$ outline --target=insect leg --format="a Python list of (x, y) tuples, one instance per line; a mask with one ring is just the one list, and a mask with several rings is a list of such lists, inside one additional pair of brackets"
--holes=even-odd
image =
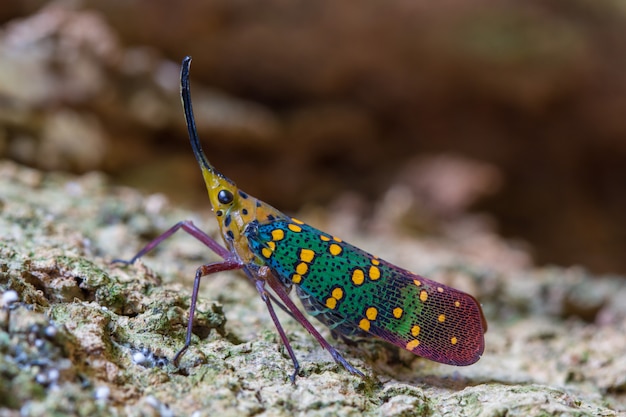
[[(290, 310), (270, 292), (266, 292), (266, 293), (274, 304), (278, 305), (281, 309), (293, 319), (299, 321)], [(359, 344), (355, 341), (345, 336), (339, 332), (331, 330), (331, 335), (335, 340), (340, 339), (347, 345), (353, 347)], [(291, 378), (293, 383), (293, 378)]]
[(276, 298), (272, 293), (268, 292), (265, 293), (267, 294), (273, 303), (274, 303), (283, 311), (293, 319), (297, 321), (294, 316), (285, 305)]
[(180, 358), (190, 346), (196, 305), (199, 291), (200, 279), (204, 276), (223, 271), (243, 268), (243, 263), (230, 252), (203, 231), (196, 226), (189, 219), (176, 224), (153, 240), (143, 248), (130, 260), (114, 259), (113, 263), (133, 264), (138, 259), (146, 254), (172, 235), (181, 228), (186, 232), (210, 248), (213, 252), (222, 257), (225, 261), (203, 265), (198, 268), (196, 272), (189, 313), (185, 343), (183, 347), (176, 354), (173, 359), (173, 363), (177, 366)]
[(364, 376), (362, 372), (352, 366), (348, 361), (344, 359), (338, 351), (324, 339), (324, 338), (306, 318), (289, 297), (283, 285), (276, 279), (272, 273), (268, 272), (264, 274), (260, 272), (260, 276), (269, 284), (272, 289), (290, 311), (295, 319), (319, 342), (321, 346), (329, 352), (335, 361), (343, 366), (346, 370), (355, 375)]
[[(276, 314), (270, 299), (271, 298), (275, 300), (265, 289), (265, 281), (261, 280), (257, 280), (255, 283), (256, 287), (267, 307), (271, 317), (278, 331), (282, 341), (287, 350), (290, 357), (294, 365), (294, 373), (290, 377), (291, 382), (295, 384), (295, 379), (299, 372), (300, 366), (296, 356), (290, 344), (286, 334)], [(284, 307), (279, 303), (280, 307)]]
[(133, 264), (138, 259), (142, 257), (172, 235), (181, 228), (186, 232), (210, 248), (212, 251), (226, 260), (234, 258), (233, 255), (227, 249), (223, 247), (216, 241), (196, 226), (190, 220), (186, 220), (177, 223), (169, 229), (154, 239), (143, 248), (130, 260), (115, 259), (111, 262), (114, 263)]
[[(331, 335), (334, 340), (340, 340), (347, 345), (353, 347), (358, 345), (358, 342), (346, 336), (340, 332), (332, 329), (330, 329)], [(297, 321), (296, 317), (292, 313), (290, 310), (271, 293), (269, 292), (266, 293), (274, 304), (278, 306), (282, 310), (293, 319)], [(360, 337), (367, 337), (367, 334), (365, 334)]]
[(204, 276), (223, 271), (238, 269), (243, 268), (243, 263), (235, 259), (222, 262), (207, 264), (199, 267), (196, 272), (190, 306), (185, 343), (183, 347), (177, 352), (173, 359), (174, 366), (178, 366), (178, 362), (180, 358), (190, 346), (192, 334), (193, 322), (201, 278)]

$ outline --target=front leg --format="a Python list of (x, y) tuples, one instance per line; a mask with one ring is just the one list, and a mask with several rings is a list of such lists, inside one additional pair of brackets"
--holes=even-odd
[(129, 260), (113, 259), (113, 263), (133, 264), (137, 260), (145, 255), (180, 229), (186, 232), (204, 244), (215, 253), (224, 259), (223, 261), (203, 265), (198, 268), (196, 272), (190, 306), (185, 343), (183, 347), (177, 352), (173, 359), (173, 363), (177, 366), (180, 358), (190, 346), (195, 312), (200, 284), (200, 279), (204, 276), (223, 271), (239, 269), (243, 268), (244, 264), (237, 256), (229, 251), (207, 234), (194, 225), (191, 221), (187, 220), (178, 223), (151, 241), (137, 253), (134, 257)]
[(238, 260), (227, 260), (227, 261), (203, 265), (197, 269), (195, 277), (191, 301), (190, 306), (186, 337), (184, 346), (177, 352), (173, 359), (174, 366), (177, 366), (180, 358), (190, 346), (191, 342), (193, 323), (200, 283), (201, 277), (218, 272), (237, 269), (241, 269), (243, 267), (243, 263)]
[(227, 260), (235, 258), (235, 255), (222, 246), (215, 240), (196, 226), (189, 220), (185, 220), (177, 223), (169, 229), (151, 241), (134, 256), (130, 260), (116, 259), (112, 260), (112, 263), (132, 264), (137, 260), (145, 255), (175, 233), (180, 228), (208, 247), (215, 253), (224, 259)]
[[(299, 372), (300, 366), (294, 351), (282, 326), (275, 312), (271, 302), (271, 296), (265, 289), (265, 281), (261, 280), (256, 280), (255, 285), (262, 299), (265, 303), (281, 339), (294, 365), (294, 371), (290, 378), (292, 384), (295, 384), (295, 379)], [(266, 266), (261, 268), (267, 268)]]

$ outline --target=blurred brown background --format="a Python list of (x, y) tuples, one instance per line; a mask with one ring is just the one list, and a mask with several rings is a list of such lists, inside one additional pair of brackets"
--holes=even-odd
[(621, 1), (569, 0), (509, 2), (480, 0), (441, 2), (396, 0), (384, 2), (286, 1), (86, 1), (51, 2), (31, 0), (4, 0), (0, 6), (0, 156), (42, 169), (81, 172), (97, 169), (107, 172), (118, 182), (166, 193), (184, 204), (208, 205), (188, 143), (178, 93), (178, 65), (185, 54), (193, 55), (192, 89), (202, 144), (213, 163), (247, 191), (284, 210), (352, 204), (365, 224), (373, 208), (395, 210), (399, 195), (412, 194), (407, 216), (425, 220), (406, 223), (411, 233), (437, 233), (468, 213), (489, 213), (499, 234), (529, 242), (538, 263), (581, 264), (596, 272), (626, 272), (626, 6)]

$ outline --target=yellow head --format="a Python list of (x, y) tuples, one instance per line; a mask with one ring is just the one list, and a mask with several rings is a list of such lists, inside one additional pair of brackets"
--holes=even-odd
[(228, 249), (235, 251), (244, 262), (249, 262), (253, 256), (249, 249), (247, 240), (243, 234), (247, 224), (255, 220), (260, 222), (269, 221), (276, 218), (286, 217), (283, 213), (239, 190), (235, 183), (215, 169), (209, 162), (201, 147), (197, 134), (191, 102), (189, 83), (189, 66), (192, 58), (188, 57), (183, 62), (181, 73), (181, 93), (191, 146), (202, 171), (212, 208), (216, 215), (221, 232)]

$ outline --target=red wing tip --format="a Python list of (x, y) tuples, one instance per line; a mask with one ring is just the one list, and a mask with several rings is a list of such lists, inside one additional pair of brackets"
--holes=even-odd
[(413, 350), (408, 350), (417, 355), (436, 362), (454, 366), (468, 366), (473, 364), (480, 360), (484, 352), (484, 339), (481, 343), (477, 343), (472, 349), (461, 349), (457, 350), (451, 349), (430, 349), (425, 346), (421, 345)]
[(481, 354), (468, 360), (464, 360), (456, 362), (457, 361), (452, 361), (452, 363), (448, 363), (448, 364), (456, 366), (467, 366), (472, 365), (479, 361), (482, 356), (482, 352)]

